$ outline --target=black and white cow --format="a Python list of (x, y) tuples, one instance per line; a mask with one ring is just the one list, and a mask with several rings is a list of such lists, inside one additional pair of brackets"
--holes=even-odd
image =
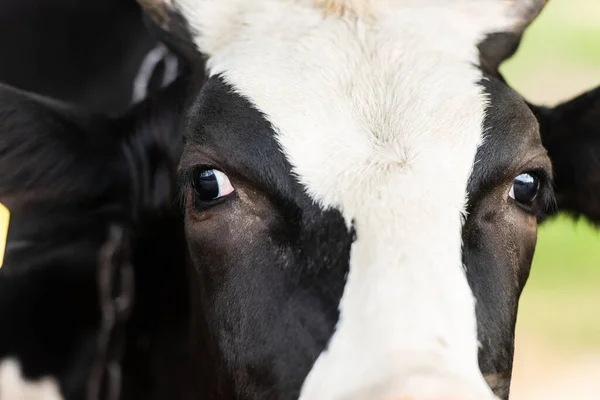
[[(111, 221), (129, 228), (136, 279), (136, 301), (127, 337), (123, 379), (123, 399), (488, 399), (508, 396), (517, 305), (533, 256), (538, 221), (554, 211), (551, 204), (598, 219), (600, 95), (598, 91), (552, 110), (529, 106), (499, 78), (496, 65), (514, 49), (521, 31), (541, 6), (525, 0), (508, 3), (497, 0), (252, 0), (143, 0), (143, 4), (164, 32), (163, 40), (198, 66), (207, 61), (208, 80), (189, 97), (184, 93), (202, 81), (180, 81), (154, 103), (114, 121), (83, 116), (67, 107), (4, 87), (0, 92), (0, 200), (13, 211), (7, 257), (0, 279), (0, 399), (11, 380), (34, 390), (40, 377), (57, 398), (84, 399), (98, 327), (94, 269)], [(150, 188), (172, 187), (169, 173), (158, 173), (180, 153), (159, 137), (180, 132), (172, 117), (189, 98), (181, 127), (185, 141), (180, 168), (184, 221), (174, 212), (171, 191), (160, 195)], [(56, 267), (43, 253), (64, 245), (71, 250), (57, 253), (63, 268)], [(184, 234), (193, 269), (187, 267)], [(553, 174), (558, 185), (553, 196)]]
[(82, 109), (114, 115), (120, 114), (137, 102), (164, 85), (171, 83), (182, 69), (181, 60), (170, 52), (149, 33), (145, 26), (139, 5), (133, 0), (88, 0), (84, 2), (76, 0), (4, 0), (0, 6), (0, 82), (22, 89), (76, 104)]
[[(116, 339), (127, 342), (123, 359), (123, 391), (135, 393), (135, 398), (151, 398), (150, 393), (161, 398), (184, 389), (184, 385), (170, 384), (167, 375), (155, 383), (150, 383), (168, 367), (171, 373), (184, 377), (188, 347), (181, 349), (176, 345), (189, 313), (185, 269), (187, 257), (180, 209), (177, 204), (177, 180), (174, 174), (181, 147), (178, 125), (185, 88), (179, 80), (156, 97), (152, 96), (122, 117), (111, 119), (81, 111), (76, 107), (0, 84), (0, 202), (11, 211), (4, 263), (0, 270), (0, 400), (105, 399), (86, 395), (94, 392), (91, 377), (102, 373), (104, 339), (112, 349)], [(124, 310), (125, 334), (104, 330), (112, 325), (102, 294), (112, 286), (118, 290), (120, 302), (133, 300), (133, 308)], [(126, 291), (125, 279), (115, 271), (120, 264), (132, 265), (135, 280), (134, 289)]]
[[(536, 242), (537, 223), (553, 210), (553, 171), (548, 149), (558, 162), (559, 205), (593, 214), (598, 200), (598, 182), (579, 176), (587, 168), (598, 171), (598, 162), (576, 157), (580, 144), (571, 145), (573, 152), (564, 152), (564, 142), (582, 139), (598, 144), (597, 120), (584, 122), (590, 129), (580, 139), (552, 133), (565, 127), (537, 108), (536, 113), (502, 81), (496, 68), (515, 50), (522, 32), (543, 6), (544, 1), (452, 0), (245, 0), (142, 0), (143, 5), (172, 39), (206, 58), (208, 80), (184, 116), (185, 147), (181, 161), (186, 234), (192, 260), (201, 277), (194, 292), (202, 294), (195, 310), (209, 331), (199, 333), (212, 369), (198, 377), (205, 383), (204, 398), (333, 400), (350, 399), (487, 399), (508, 396), (514, 346), (514, 330), (519, 296), (527, 280)], [(552, 113), (568, 120), (579, 117), (565, 106)], [(593, 117), (598, 115), (597, 103), (579, 101)], [(545, 135), (542, 139), (536, 114), (541, 117)], [(565, 181), (580, 185), (576, 192)]]

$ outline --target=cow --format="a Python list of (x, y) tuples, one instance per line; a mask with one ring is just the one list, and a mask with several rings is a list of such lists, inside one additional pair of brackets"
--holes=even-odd
[(0, 43), (0, 82), (25, 90), (75, 104), (92, 112), (111, 115), (119, 115), (152, 93), (171, 82), (186, 69), (181, 60), (153, 37), (146, 28), (139, 5), (133, 0), (90, 0), (83, 2), (71, 0), (5, 0), (0, 7), (0, 36), (4, 39)]
[[(508, 398), (518, 297), (527, 279), (535, 245), (537, 224), (560, 208), (597, 219), (599, 183), (581, 172), (597, 171), (599, 96), (598, 90), (552, 110), (527, 104), (501, 80), (496, 66), (513, 51), (524, 28), (542, 5), (524, 1), (504, 10), (505, 2), (493, 0), (406, 1), (230, 0), (142, 1), (171, 49), (208, 74), (177, 83), (150, 104), (151, 116), (167, 113), (169, 124), (136, 110), (114, 120), (81, 115), (65, 105), (6, 88), (2, 90), (0, 199), (13, 213), (6, 260), (0, 278), (8, 296), (0, 299), (3, 327), (13, 324), (0, 339), (0, 391), (5, 376), (58, 398), (83, 398), (93, 371), (100, 317), (96, 273), (107, 268), (97, 257), (125, 242), (131, 246), (136, 291), (123, 359), (122, 399), (231, 399), (483, 399)], [(162, 159), (168, 163), (178, 160), (182, 216), (173, 211), (172, 189), (162, 196), (142, 188), (172, 187), (172, 173), (159, 173)], [(72, 250), (60, 253), (64, 267), (56, 270), (42, 252), (64, 244)], [(184, 147), (155, 146), (157, 137), (183, 134)], [(115, 219), (131, 236), (107, 235)], [(150, 200), (144, 212), (136, 212), (138, 199)], [(132, 132), (140, 147), (123, 144)], [(60, 316), (75, 322), (75, 333)], [(47, 293), (34, 285), (51, 283)], [(74, 297), (82, 307), (68, 309)], [(173, 124), (169, 109), (182, 120)], [(64, 278), (52, 282), (53, 270)], [(130, 164), (130, 153), (142, 159)], [(14, 314), (30, 317), (21, 323)]]
[[(203, 358), (212, 368), (197, 375), (204, 389), (203, 398), (332, 400), (351, 399), (506, 399), (509, 394), (518, 299), (527, 280), (535, 248), (538, 224), (561, 208), (598, 218), (598, 162), (593, 153), (580, 157), (588, 144), (598, 146), (598, 92), (550, 111), (528, 104), (506, 85), (498, 71), (499, 64), (515, 52), (523, 32), (546, 1), (452, 0), (256, 0), (249, 2), (230, 0), (139, 0), (167, 40), (192, 62), (206, 61), (206, 81), (183, 116), (184, 148), (180, 163), (186, 237), (194, 267), (198, 271), (196, 315)], [(578, 124), (583, 129), (580, 136), (569, 131)]]
[[(156, 373), (151, 366), (171, 366), (176, 372), (186, 364), (172, 336), (187, 328), (178, 324), (187, 309), (186, 278), (186, 252), (180, 208), (177, 203), (177, 180), (174, 171), (182, 148), (178, 127), (184, 89), (178, 80), (158, 95), (152, 96), (117, 119), (93, 114), (66, 103), (3, 85), (0, 89), (0, 201), (11, 213), (4, 262), (0, 271), (0, 398), (4, 400), (47, 399), (103, 399), (106, 390), (131, 390), (132, 383), (152, 379)], [(146, 390), (165, 396), (155, 385), (144, 383)], [(135, 387), (138, 398), (147, 398), (139, 383)]]

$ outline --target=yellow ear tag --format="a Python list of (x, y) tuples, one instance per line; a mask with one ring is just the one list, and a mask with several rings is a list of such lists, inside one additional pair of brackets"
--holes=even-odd
[(10, 219), (10, 212), (5, 206), (0, 203), (0, 269), (3, 264), (6, 246)]

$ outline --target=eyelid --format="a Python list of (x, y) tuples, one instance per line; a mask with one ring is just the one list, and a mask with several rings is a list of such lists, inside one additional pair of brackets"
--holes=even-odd
[(212, 168), (224, 171), (224, 166), (220, 165), (219, 158), (216, 154), (212, 152), (208, 146), (192, 142), (188, 142), (184, 147), (179, 161), (178, 172), (182, 174), (191, 169), (197, 169), (199, 166), (203, 168)]
[(553, 186), (552, 165), (549, 159), (545, 150), (544, 151), (540, 151), (534, 154), (523, 162), (518, 169), (518, 174), (525, 173), (536, 173), (540, 179), (551, 186)]
[(192, 184), (197, 174), (204, 170), (212, 170), (212, 169), (220, 171), (222, 170), (216, 166), (208, 164), (196, 164), (185, 168), (180, 167), (179, 171), (180, 181), (181, 186), (188, 185)]

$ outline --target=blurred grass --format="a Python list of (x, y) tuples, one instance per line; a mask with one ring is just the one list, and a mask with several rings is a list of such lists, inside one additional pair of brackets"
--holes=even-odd
[[(584, 220), (574, 221), (564, 216), (560, 216), (540, 228), (538, 242), (530, 279), (521, 298), (517, 334), (525, 334), (538, 340), (554, 350), (568, 352), (600, 352), (600, 233)], [(528, 30), (516, 55), (502, 66), (501, 70), (510, 85), (526, 98), (538, 104), (552, 105), (567, 100), (580, 93), (600, 85), (600, 0), (551, 0), (540, 16)]]
[(509, 71), (518, 73), (520, 68), (541, 68), (540, 59), (561, 57), (563, 59), (554, 61), (560, 63), (566, 60), (573, 62), (600, 64), (600, 53), (599, 49), (600, 37), (600, 1), (594, 0), (551, 0), (538, 19), (531, 25), (526, 34), (525, 39), (517, 57), (506, 62), (503, 68)]
[(538, 245), (530, 278), (521, 300), (519, 314), (520, 330), (539, 338), (557, 351), (570, 352), (600, 351), (600, 233), (584, 220), (574, 221), (564, 216), (560, 216), (540, 229)]
[(515, 57), (505, 62), (501, 69), (509, 83), (528, 99), (540, 104), (552, 104), (569, 98), (600, 83), (600, 0), (550, 0), (548, 5), (527, 31)]

